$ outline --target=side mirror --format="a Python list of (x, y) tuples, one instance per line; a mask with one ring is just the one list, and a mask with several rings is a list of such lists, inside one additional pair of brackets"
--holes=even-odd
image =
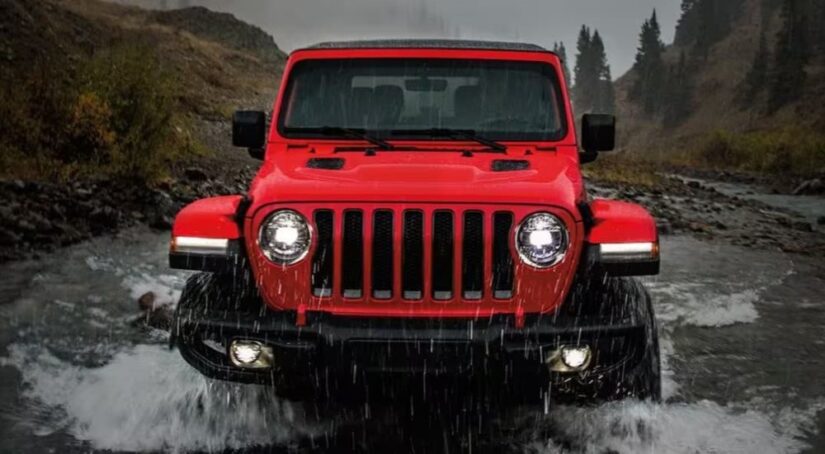
[(264, 146), (266, 142), (266, 113), (257, 111), (238, 111), (233, 116), (233, 124), (232, 129), (233, 145), (239, 147), (248, 148), (251, 157), (258, 159), (263, 159), (264, 155)]
[(613, 115), (595, 114), (587, 114), (582, 117), (582, 129), (581, 127), (583, 153), (579, 156), (582, 163), (587, 163), (595, 161), (600, 151), (612, 151), (615, 147), (615, 130), (616, 120)]

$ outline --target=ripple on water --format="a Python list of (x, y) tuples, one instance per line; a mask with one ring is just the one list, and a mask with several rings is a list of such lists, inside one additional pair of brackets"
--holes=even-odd
[(38, 428), (37, 433), (46, 434), (56, 431), (65, 431), (96, 449), (131, 451), (169, 450), (178, 452), (200, 450), (213, 451), (284, 443), (295, 437), (311, 435), (314, 429), (298, 417), (290, 404), (278, 399), (265, 387), (239, 385), (207, 380), (184, 363), (178, 354), (163, 347), (142, 345), (118, 354), (104, 367), (90, 369), (67, 364), (37, 346), (14, 344), (9, 349), (9, 356), (0, 360), (0, 365), (17, 367), (20, 371), (25, 385), (22, 397), (34, 408), (48, 407), (54, 410), (34, 413), (40, 420), (23, 422)]
[(737, 453), (748, 454), (800, 452), (810, 446), (803, 439), (816, 429), (816, 415), (825, 408), (825, 400), (818, 400), (803, 408), (785, 407), (776, 408), (757, 400), (742, 404), (723, 405), (706, 400), (693, 403), (676, 403), (659, 405), (639, 402), (619, 402), (592, 408), (560, 407), (551, 412), (544, 423), (551, 428), (551, 442), (535, 442), (527, 446), (529, 451), (545, 453), (577, 452), (586, 453), (686, 453)]

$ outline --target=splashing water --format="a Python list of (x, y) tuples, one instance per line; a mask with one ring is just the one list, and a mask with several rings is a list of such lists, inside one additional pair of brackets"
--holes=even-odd
[[(276, 399), (269, 388), (216, 382), (203, 378), (165, 345), (166, 334), (148, 334), (128, 323), (136, 314), (134, 299), (150, 290), (163, 302), (175, 302), (188, 274), (170, 273), (165, 265), (164, 236), (139, 232), (125, 239), (104, 239), (68, 250), (58, 259), (4, 271), (26, 273), (26, 285), (14, 289), (12, 300), (0, 307), (0, 352), (0, 377), (7, 383), (19, 382), (20, 391), (0, 416), (26, 445), (0, 445), (0, 450), (54, 450), (53, 434), (65, 434), (87, 450), (209, 452), (289, 443), (322, 435), (328, 423), (310, 424), (293, 405)], [(653, 294), (660, 326), (665, 404), (622, 402), (593, 407), (555, 407), (544, 418), (531, 409), (504, 422), (520, 430), (510, 445), (527, 452), (710, 453), (798, 452), (810, 445), (809, 438), (819, 435), (818, 419), (825, 405), (815, 381), (824, 377), (814, 371), (825, 365), (825, 358), (794, 356), (796, 341), (784, 331), (820, 333), (825, 317), (820, 293), (798, 284), (804, 272), (778, 254), (752, 253), (733, 248), (720, 252), (718, 246), (681, 238), (665, 239), (664, 276), (646, 283)], [(788, 367), (810, 364), (794, 381), (769, 373), (756, 355), (772, 355), (767, 346), (779, 346)], [(786, 308), (795, 303), (806, 312), (797, 315)], [(807, 344), (804, 336), (796, 343)]]

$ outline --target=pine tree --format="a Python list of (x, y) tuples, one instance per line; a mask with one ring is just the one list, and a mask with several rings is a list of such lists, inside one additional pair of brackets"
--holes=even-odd
[[(674, 42), (675, 46), (691, 48), (695, 54), (706, 57), (711, 47), (730, 33), (733, 23), (743, 10), (744, 0), (682, 0), (682, 14), (678, 22)], [(766, 3), (777, 0), (761, 0)]]
[(820, 1), (811, 1), (813, 10), (811, 16), (812, 20), (810, 26), (812, 32), (811, 41), (812, 42), (817, 44), (816, 48), (811, 50), (821, 55), (825, 54), (825, 1), (818, 0)]
[(743, 81), (740, 100), (744, 106), (752, 105), (754, 100), (762, 91), (765, 88), (768, 81), (769, 59), (765, 33), (763, 29), (760, 35), (759, 47), (754, 57), (751, 67)]
[(696, 5), (700, 0), (683, 0), (681, 6), (681, 15), (677, 24), (674, 42), (675, 45), (685, 47), (691, 45), (696, 39), (698, 27), (698, 22), (695, 17)]
[(684, 49), (680, 54), (680, 58), (677, 65), (669, 69), (667, 84), (665, 90), (663, 124), (667, 127), (672, 127), (677, 125), (687, 118), (691, 111), (692, 93), (690, 74)]
[(562, 62), (562, 67), (565, 80), (567, 86), (572, 87), (571, 83), (570, 74), (567, 58), (566, 49), (563, 42), (557, 42), (559, 43), (554, 43), (553, 52), (558, 55)]
[(589, 111), (592, 107), (595, 93), (596, 84), (596, 75), (593, 70), (593, 62), (591, 48), (591, 44), (592, 38), (590, 29), (582, 24), (577, 43), (577, 52), (576, 63), (574, 68), (575, 84), (573, 92), (573, 100), (577, 110), (582, 113)]
[(807, 42), (806, 11), (803, 0), (784, 0), (781, 13), (783, 25), (779, 33), (775, 51), (774, 68), (772, 75), (768, 108), (770, 112), (774, 112), (784, 105), (800, 97), (803, 92), (804, 86), (807, 76), (805, 69), (809, 56)]
[(596, 97), (594, 100), (593, 111), (599, 113), (613, 114), (615, 111), (615, 96), (613, 88), (613, 83), (610, 68), (607, 62), (607, 58), (603, 41), (597, 29), (592, 36), (590, 52), (593, 60), (593, 68), (597, 75), (596, 88)]
[(634, 66), (637, 77), (630, 93), (631, 99), (641, 103), (645, 112), (649, 114), (656, 114), (660, 107), (660, 102), (665, 80), (665, 67), (662, 57), (664, 49), (664, 43), (660, 40), (661, 33), (655, 9), (651, 17), (643, 23), (640, 35), (640, 45), (638, 49)]

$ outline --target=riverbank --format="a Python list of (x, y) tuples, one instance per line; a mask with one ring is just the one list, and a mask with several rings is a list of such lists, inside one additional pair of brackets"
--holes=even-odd
[[(61, 184), (15, 180), (0, 182), (0, 196), (5, 202), (0, 209), (0, 262), (36, 257), (40, 254), (137, 225), (145, 225), (161, 231), (169, 230), (175, 215), (184, 205), (203, 197), (244, 193), (255, 172), (256, 162), (245, 157), (241, 151), (228, 149), (226, 144), (217, 157), (201, 159), (177, 170), (174, 177), (153, 188), (125, 185), (121, 182), (105, 180)], [(825, 254), (825, 218), (795, 211), (792, 206), (771, 205), (754, 197), (760, 188), (737, 181), (720, 183), (689, 177), (670, 175), (660, 177), (655, 185), (645, 187), (591, 179), (590, 189), (594, 197), (628, 200), (643, 205), (653, 214), (662, 234), (689, 234), (702, 239), (747, 247), (810, 255)], [(214, 146), (218, 147), (221, 125), (213, 125)], [(731, 186), (736, 191), (721, 191), (719, 185)], [(816, 204), (816, 197), (807, 202)]]
[(31, 182), (20, 180), (0, 181), (0, 197), (3, 201), (0, 211), (0, 263), (19, 259), (36, 258), (41, 254), (138, 225), (144, 225), (157, 230), (169, 230), (176, 214), (185, 205), (203, 197), (243, 193), (256, 170), (251, 164), (225, 162), (219, 165), (210, 158), (180, 169), (174, 178), (167, 179), (155, 187), (129, 185), (117, 180), (92, 180), (67, 183)]
[[(661, 234), (686, 233), (704, 240), (715, 241), (751, 248), (772, 250), (809, 255), (818, 255), (825, 252), (825, 214), (813, 215), (793, 206), (793, 199), (802, 200), (801, 196), (785, 195), (784, 203), (769, 203), (754, 196), (761, 191), (765, 195), (773, 194), (775, 190), (759, 186), (757, 182), (745, 183), (740, 179), (732, 178), (728, 181), (714, 181), (674, 174), (659, 175), (655, 184), (642, 188), (629, 184), (601, 181), (597, 178), (591, 180), (594, 196), (632, 201), (646, 207), (655, 216)], [(825, 213), (825, 198), (810, 196), (812, 201), (821, 200), (821, 211)], [(736, 188), (736, 191), (722, 191), (720, 187)], [(715, 174), (722, 179), (724, 174)]]

